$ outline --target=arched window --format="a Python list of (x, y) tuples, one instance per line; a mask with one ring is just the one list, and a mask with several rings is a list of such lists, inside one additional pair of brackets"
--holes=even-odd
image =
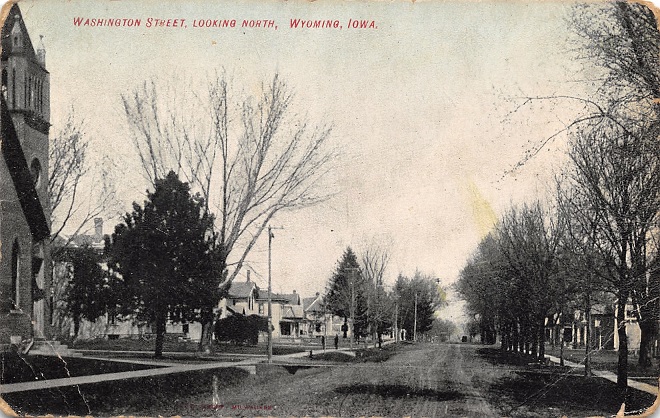
[(31, 161), (30, 170), (35, 187), (39, 187), (41, 178), (42, 171), (42, 167), (39, 160), (35, 158)]
[(12, 103), (12, 107), (16, 107), (16, 72), (15, 68), (12, 68)]
[(37, 104), (38, 110), (41, 114), (43, 111), (43, 82), (42, 80), (38, 80), (37, 99)]
[(1, 80), (1, 88), (3, 96), (7, 99), (8, 83), (8, 74), (6, 69), (2, 69)]
[(20, 248), (17, 240), (15, 240), (12, 248), (11, 269), (11, 287), (12, 309), (18, 309), (19, 305), (19, 301), (20, 277)]

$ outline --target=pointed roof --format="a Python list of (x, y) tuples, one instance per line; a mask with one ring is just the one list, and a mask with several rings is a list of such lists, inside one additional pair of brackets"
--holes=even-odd
[(324, 312), (323, 301), (323, 297), (318, 293), (316, 296), (308, 298), (303, 298), (303, 308), (305, 312)]
[(302, 319), (303, 317), (303, 311), (302, 306), (298, 305), (287, 305), (284, 309), (282, 314), (282, 318), (293, 319)]
[[(1, 48), (2, 46), (1, 60), (5, 60), (14, 53), (23, 53), (33, 62), (45, 70), (45, 68), (39, 60), (33, 46), (26, 27), (19, 7), (17, 3), (8, 2), (3, 7), (2, 12), (3, 24), (1, 32)], [(20, 50), (14, 51), (12, 39), (12, 32), (16, 28), (21, 32), (22, 44)]]
[(5, 161), (16, 191), (23, 212), (28, 224), (34, 240), (40, 241), (46, 238), (50, 235), (50, 228), (33, 182), (29, 168), (6, 102), (3, 96), (0, 93), (0, 151)]
[(232, 282), (228, 293), (228, 297), (233, 298), (248, 298), (250, 294), (256, 287), (255, 282)]

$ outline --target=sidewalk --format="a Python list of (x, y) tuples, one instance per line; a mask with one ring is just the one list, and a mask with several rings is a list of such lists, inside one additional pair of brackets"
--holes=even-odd
[[(235, 357), (250, 357), (240, 361), (209, 361), (203, 364), (186, 364), (144, 359), (117, 358), (105, 357), (101, 355), (83, 357), (97, 360), (123, 362), (159, 366), (163, 366), (151, 369), (83, 376), (0, 385), (0, 394), (68, 386), (96, 383), (107, 381), (154, 376), (191, 371), (221, 368), (242, 368), (252, 372), (257, 363), (262, 363), (267, 359), (267, 355), (243, 354), (236, 354)], [(310, 350), (295, 353), (273, 356), (273, 361), (277, 363), (293, 359), (309, 357)], [(339, 351), (355, 357), (355, 351), (348, 347), (343, 347), (336, 350), (331, 348), (312, 350), (312, 355), (319, 355), (325, 352)], [(145, 354), (141, 351), (76, 350), (87, 354), (102, 353)], [(189, 355), (192, 353), (174, 352), (164, 352), (163, 355)]]
[[(151, 369), (112, 373), (46, 380), (34, 381), (0, 385), (0, 394), (34, 390), (39, 390), (58, 387), (79, 385), (109, 381), (154, 376), (191, 371), (221, 368), (240, 368), (250, 370), (257, 364), (266, 361), (267, 355), (250, 355), (248, 359), (239, 361), (212, 361), (202, 364), (188, 364), (154, 361), (142, 359), (123, 359), (98, 356), (85, 356), (85, 358), (100, 360), (153, 365), (162, 367)], [(304, 351), (290, 354), (273, 356), (273, 361), (309, 357), (309, 351)], [(356, 355), (348, 348), (341, 348), (337, 350), (326, 350), (326, 352), (333, 351), (341, 351), (351, 355)], [(313, 356), (325, 352), (321, 349), (312, 351)], [(125, 351), (121, 353), (138, 353), (142, 354), (145, 352), (135, 352)], [(176, 353), (165, 352), (164, 355), (171, 355)], [(88, 353), (93, 350), (84, 350)]]
[[(657, 396), (659, 392), (658, 386), (656, 386), (640, 382), (628, 378), (628, 386)], [(617, 382), (617, 378), (616, 374), (608, 371), (604, 371), (592, 370), (594, 376), (600, 377), (615, 383)], [(576, 368), (584, 369), (584, 365), (573, 362), (564, 359), (564, 365), (569, 367)], [(547, 358), (554, 363), (559, 364), (560, 360), (559, 358), (551, 355), (546, 355), (546, 359)]]
[(34, 390), (41, 390), (51, 388), (86, 384), (117, 380), (163, 375), (191, 371), (233, 367), (252, 366), (257, 362), (253, 359), (249, 359), (238, 362), (211, 362), (204, 364), (179, 364), (158, 368), (125, 372), (111, 373), (56, 379), (0, 385), (0, 394)]

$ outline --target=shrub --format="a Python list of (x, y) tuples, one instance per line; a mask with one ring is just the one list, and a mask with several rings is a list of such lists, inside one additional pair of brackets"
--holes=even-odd
[(247, 316), (239, 314), (234, 315), (221, 319), (216, 322), (214, 331), (216, 340), (220, 341), (231, 342), (235, 344), (242, 344), (257, 345), (259, 332), (268, 330), (268, 324), (267, 319), (256, 315)]

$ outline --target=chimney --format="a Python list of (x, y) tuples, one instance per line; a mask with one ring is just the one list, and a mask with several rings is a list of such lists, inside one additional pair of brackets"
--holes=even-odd
[(250, 269), (247, 269), (247, 277), (246, 282), (250, 282)]
[(95, 238), (100, 240), (103, 236), (103, 218), (98, 217), (100, 218), (94, 218), (94, 220)]

